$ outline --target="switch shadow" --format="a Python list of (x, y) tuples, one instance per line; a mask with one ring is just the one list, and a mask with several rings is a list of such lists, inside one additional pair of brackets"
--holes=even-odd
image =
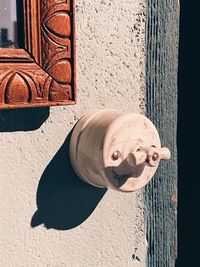
[(0, 132), (6, 132), (25, 131), (32, 131), (37, 129), (48, 119), (49, 115), (49, 107), (44, 107), (40, 108), (28, 108), (4, 110), (0, 110)]
[(37, 194), (37, 203), (38, 209), (32, 217), (31, 226), (35, 227), (43, 223), (47, 230), (51, 228), (61, 230), (66, 230), (74, 228), (84, 222), (92, 213), (106, 192), (106, 189), (97, 188), (89, 185), (80, 180), (74, 172), (70, 163), (69, 156), (69, 144), (71, 133), (70, 133), (62, 146), (47, 167), (44, 172), (39, 183)]

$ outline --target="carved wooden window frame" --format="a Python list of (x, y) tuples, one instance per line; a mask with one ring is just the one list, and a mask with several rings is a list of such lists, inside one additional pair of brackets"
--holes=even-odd
[(20, 49), (0, 48), (0, 109), (35, 107), (75, 104), (76, 100), (75, 92), (76, 90), (75, 55), (75, 0), (23, 0), (24, 20), (24, 49)]

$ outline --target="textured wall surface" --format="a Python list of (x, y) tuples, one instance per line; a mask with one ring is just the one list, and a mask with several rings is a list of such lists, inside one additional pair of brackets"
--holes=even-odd
[(98, 0), (92, 1), (76, 0), (77, 18), (77, 73), (78, 103), (74, 106), (28, 110), (0, 111), (0, 266), (28, 267), (39, 266), (45, 267), (78, 266), (135, 266), (144, 267), (146, 254), (143, 212), (142, 192), (126, 194), (96, 189), (80, 181), (71, 170), (68, 157), (68, 151), (69, 133), (77, 121), (86, 111), (100, 107), (110, 107), (120, 109), (125, 111), (144, 112), (145, 78), (145, 24), (146, 0), (126, 0), (122, 1), (110, 0)]
[[(156, 0), (148, 0), (147, 45), (147, 70), (146, 75), (147, 87), (147, 113), (149, 118), (153, 121), (159, 132), (162, 145), (170, 148), (171, 152), (171, 160), (161, 163), (158, 170), (151, 183), (145, 189), (145, 204), (147, 212), (146, 216), (148, 251), (148, 267), (175, 266), (175, 260), (177, 256), (177, 239), (176, 234), (177, 228), (176, 224), (177, 210), (177, 183), (178, 175), (177, 152), (177, 120), (178, 80), (178, 60), (179, 38), (179, 0), (168, 0), (160, 2)], [(183, 90), (182, 85), (180, 87), (182, 92)], [(168, 244), (163, 246), (160, 244)]]

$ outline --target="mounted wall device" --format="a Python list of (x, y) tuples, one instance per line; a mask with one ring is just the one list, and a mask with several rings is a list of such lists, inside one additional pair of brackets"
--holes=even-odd
[(97, 187), (110, 188), (124, 192), (131, 192), (139, 189), (145, 186), (151, 179), (157, 170), (160, 160), (170, 158), (170, 152), (168, 148), (161, 148), (159, 135), (154, 125), (149, 119), (142, 115), (134, 113), (125, 113), (120, 111), (109, 109), (104, 109), (90, 112), (81, 118), (74, 128), (70, 142), (70, 159), (75, 172), (82, 180)]

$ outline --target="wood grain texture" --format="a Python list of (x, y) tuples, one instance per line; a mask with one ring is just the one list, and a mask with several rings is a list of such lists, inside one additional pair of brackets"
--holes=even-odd
[(148, 0), (148, 7), (147, 34), (147, 63), (146, 67), (147, 83), (147, 115), (155, 124), (160, 134), (162, 144), (169, 147), (172, 153), (172, 159), (168, 162), (162, 162), (155, 177), (145, 189), (146, 221), (147, 232), (148, 252), (147, 258), (149, 267), (170, 267), (175, 266), (176, 252), (177, 247), (176, 243), (177, 221), (176, 215), (177, 205), (177, 146), (176, 142), (177, 122), (177, 85), (178, 63), (179, 20), (179, 0), (173, 0), (159, 1), (157, 0)]
[(6, 63), (15, 62), (21, 63), (24, 62), (28, 62), (26, 63), (34, 62), (34, 61), (27, 52), (23, 49), (4, 49), (0, 48), (0, 65), (3, 62), (8, 62)]
[(70, 1), (63, 0), (55, 1), (51, 1), (41, 0), (41, 34), (42, 62), (42, 66), (47, 72), (59, 85), (58, 90), (63, 92), (63, 99), (59, 94), (51, 93), (51, 101), (61, 100), (65, 100), (69, 99), (69, 95), (71, 91), (72, 73), (72, 66), (70, 61), (72, 53), (72, 48), (73, 44), (71, 40), (72, 29), (70, 13), (71, 9), (71, 5)]
[(49, 0), (23, 0), (24, 18), (24, 46), (25, 50), (21, 49), (0, 49), (0, 109), (48, 106), (74, 104), (75, 102), (76, 81), (75, 64), (75, 11), (74, 0), (59, 0), (55, 1)]
[(41, 57), (41, 46), (40, 27), (41, 27), (40, 22), (40, 16), (41, 12), (40, 7), (40, 1), (36, 0), (23, 0), (24, 18), (24, 47), (29, 53), (35, 61), (41, 65), (42, 64)]

